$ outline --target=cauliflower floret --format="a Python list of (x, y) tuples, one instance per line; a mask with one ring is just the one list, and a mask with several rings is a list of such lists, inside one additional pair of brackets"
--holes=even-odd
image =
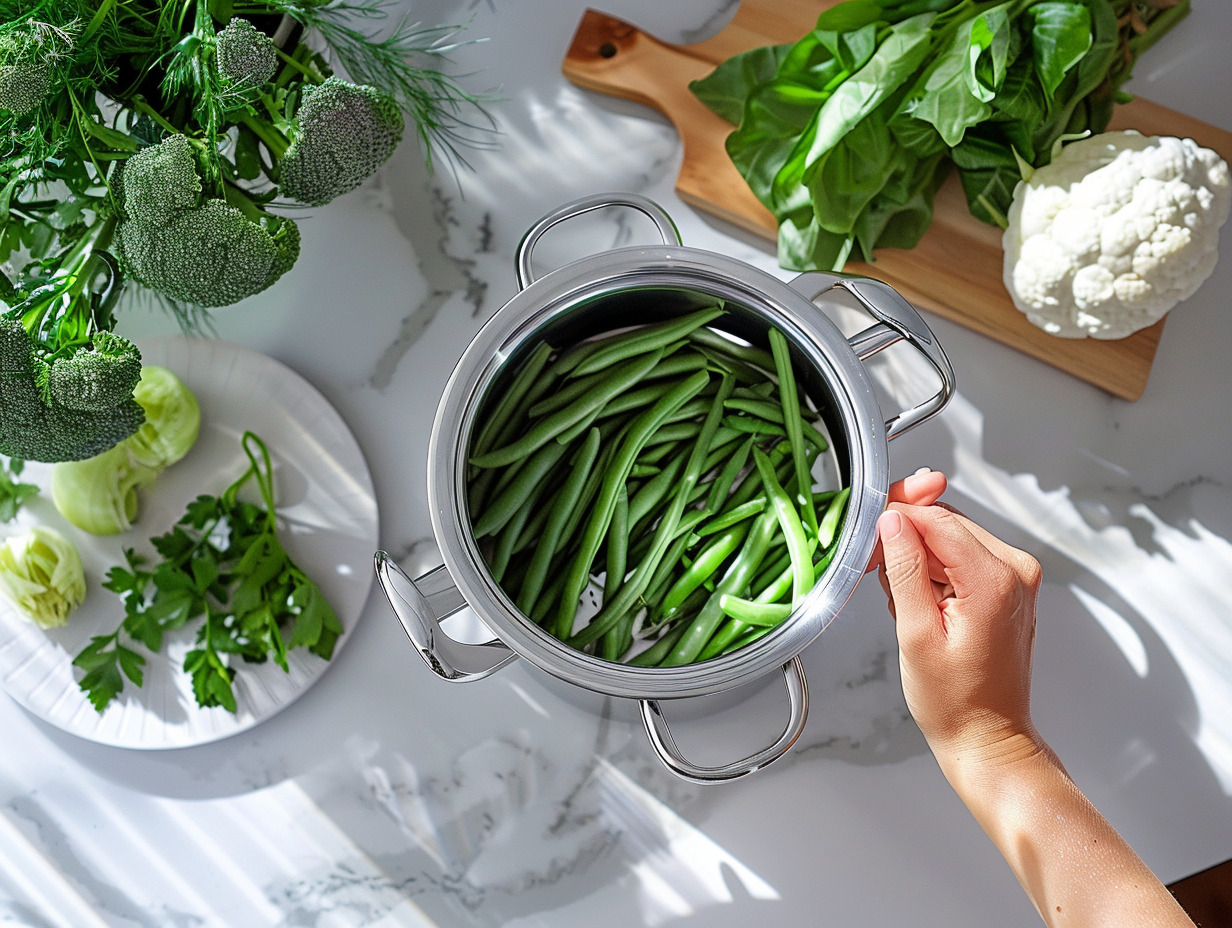
[(1070, 143), (1047, 165), (1017, 185), (1004, 234), (1004, 282), (1017, 308), (1041, 329), (1062, 337), (1121, 338), (1154, 323), (1176, 304), (1192, 295), (1215, 269), (1219, 231), (1232, 207), (1232, 183), (1227, 162), (1190, 139), (1145, 136), (1133, 131), (1105, 133)]

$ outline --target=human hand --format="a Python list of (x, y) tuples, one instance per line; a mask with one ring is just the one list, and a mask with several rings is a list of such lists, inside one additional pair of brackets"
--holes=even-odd
[(877, 524), (885, 556), (879, 574), (896, 621), (903, 689), (909, 709), (944, 769), (958, 760), (997, 762), (1045, 749), (1031, 722), (1029, 700), (1036, 603), (1041, 577), (1040, 565), (1029, 555), (1003, 542), (963, 516), (939, 505), (922, 506), (894, 503)]
[[(924, 467), (918, 470), (913, 474), (892, 484), (888, 490), (888, 504), (897, 503), (905, 503), (917, 506), (929, 506), (936, 502), (946, 490), (948, 482), (944, 473)], [(882, 544), (878, 537), (865, 574), (881, 566), (883, 562)]]

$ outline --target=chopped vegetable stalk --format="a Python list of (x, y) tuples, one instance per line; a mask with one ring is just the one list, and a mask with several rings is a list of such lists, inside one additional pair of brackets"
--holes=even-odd
[(145, 421), (136, 432), (106, 452), (84, 460), (58, 463), (52, 469), (50, 489), (53, 501), (60, 513), (76, 527), (95, 535), (111, 535), (129, 530), (137, 518), (139, 505), (138, 491), (154, 482), (164, 468), (180, 460), (192, 447), (198, 436), (201, 418), (197, 401), (185, 384), (169, 370), (156, 366), (145, 366), (133, 395), (145, 414)]
[(86, 588), (83, 566), (76, 548), (59, 532), (47, 526), (36, 526), (27, 533), (9, 538), (0, 549), (0, 591), (24, 614), (40, 627), (50, 628), (64, 625), (70, 615), (85, 600)]

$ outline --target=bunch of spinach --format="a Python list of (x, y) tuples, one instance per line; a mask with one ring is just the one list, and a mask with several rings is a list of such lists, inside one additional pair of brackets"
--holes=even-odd
[(952, 165), (959, 171), (971, 213), (1001, 228), (1024, 163), (1037, 167), (1049, 162), (1054, 145), (1068, 135), (1103, 131), (1137, 56), (1188, 12), (1189, 0), (845, 0), (821, 14), (814, 29), (796, 43), (758, 48), (727, 60), (690, 88), (715, 113), (737, 126), (726, 141), (727, 152), (754, 193), (778, 220), (778, 262), (788, 270), (841, 269), (849, 259), (872, 261), (874, 247), (914, 247), (932, 221), (934, 195)]

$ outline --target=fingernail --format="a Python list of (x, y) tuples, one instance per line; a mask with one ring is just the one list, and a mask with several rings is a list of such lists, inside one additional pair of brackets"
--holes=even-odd
[(878, 520), (878, 527), (879, 533), (883, 541), (895, 538), (902, 530), (903, 522), (901, 514), (894, 510), (888, 510), (881, 515)]
[(932, 468), (927, 466), (923, 466), (916, 470), (913, 475), (920, 475), (927, 474), (932, 472)]

